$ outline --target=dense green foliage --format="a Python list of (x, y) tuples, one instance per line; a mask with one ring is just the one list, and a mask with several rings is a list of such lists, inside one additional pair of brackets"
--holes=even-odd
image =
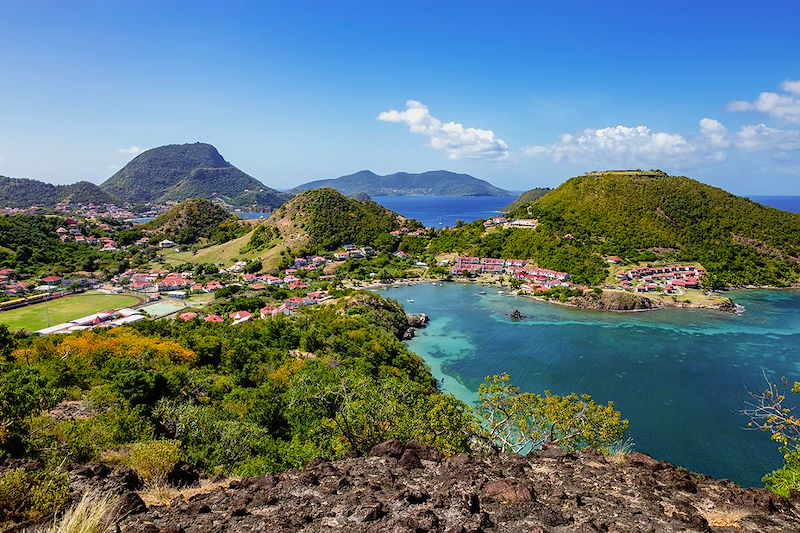
[(152, 202), (179, 201), (191, 198), (218, 198), (232, 205), (251, 208), (274, 208), (285, 202), (289, 196), (268, 187), (227, 162), (212, 145), (201, 143), (169, 145), (148, 150), (140, 154), (101, 185), (102, 189), (126, 201), (135, 203)]
[(291, 191), (295, 193), (322, 188), (332, 188), (348, 196), (363, 193), (373, 196), (430, 195), (464, 196), (511, 196), (510, 192), (498, 188), (485, 181), (466, 174), (459, 174), (442, 170), (419, 173), (410, 173), (400, 172), (388, 175), (380, 176), (368, 170), (364, 170), (353, 174), (333, 179), (319, 180), (300, 185)]
[[(371, 294), (356, 293), (336, 305), (310, 309), (297, 316), (238, 325), (152, 321), (137, 324), (135, 329), (119, 328), (105, 332), (85, 332), (72, 336), (21, 341), (11, 362), (0, 368), (0, 403), (5, 406), (0, 422), (7, 429), (0, 453), (37, 458), (52, 465), (98, 461), (110, 450), (143, 448), (137, 442), (177, 440), (183, 458), (206, 472), (254, 474), (300, 467), (313, 457), (340, 457), (350, 451), (362, 452), (389, 438), (414, 439), (436, 446), (447, 456), (467, 449), (470, 411), (454, 398), (439, 394), (425, 364), (398, 340), (407, 323), (401, 306)], [(64, 397), (82, 400), (90, 409), (90, 418), (73, 420), (38, 414)]]
[(172, 208), (154, 220), (142, 226), (143, 230), (159, 239), (167, 238), (179, 244), (193, 244), (202, 241), (212, 244), (224, 242), (242, 235), (247, 231), (247, 227), (236, 217), (232, 215), (224, 208), (208, 200), (198, 198), (186, 201)]
[(0, 176), (0, 206), (4, 207), (21, 208), (36, 206), (51, 207), (60, 202), (73, 202), (85, 204), (92, 203), (98, 204), (119, 203), (117, 199), (93, 183), (83, 181), (67, 185), (55, 185), (31, 179), (12, 178)]
[(589, 248), (572, 241), (565, 240), (556, 232), (541, 228), (537, 230), (500, 228), (485, 232), (481, 220), (471, 224), (439, 231), (429, 245), (429, 251), (433, 253), (454, 252), (473, 256), (529, 259), (535, 262), (541, 267), (561, 271), (568, 272), (575, 283), (600, 284), (606, 277), (606, 265), (603, 259)]
[(502, 210), (502, 211), (510, 213), (515, 211), (536, 201), (552, 190), (553, 189), (537, 187), (529, 190), (523, 193), (514, 201)]
[(769, 208), (684, 177), (659, 176), (655, 177), (604, 173), (573, 178), (532, 204), (517, 210), (513, 216), (539, 219), (542, 232), (558, 235), (569, 233), (575, 236), (579, 245), (601, 254), (613, 254), (628, 260), (635, 260), (646, 250), (663, 259), (701, 263), (722, 285), (783, 285), (796, 282), (800, 276), (800, 216)]
[(61, 243), (54, 231), (60, 226), (66, 225), (63, 218), (47, 216), (10, 215), (0, 217), (0, 268), (14, 268), (19, 278), (52, 274), (66, 275), (79, 271), (94, 271), (117, 272), (127, 262), (125, 252), (102, 252), (96, 247), (73, 242)]
[[(375, 245), (379, 238), (386, 236), (391, 240), (390, 232), (401, 228), (401, 220), (397, 215), (374, 202), (364, 202), (350, 198), (332, 189), (316, 189), (301, 194), (276, 211), (265, 224), (279, 230), (282, 239), (288, 243), (303, 242), (309, 251), (320, 251), (329, 250), (346, 243), (365, 245)], [(418, 224), (408, 221), (405, 226), (418, 228)], [(259, 234), (258, 239), (265, 238)]]

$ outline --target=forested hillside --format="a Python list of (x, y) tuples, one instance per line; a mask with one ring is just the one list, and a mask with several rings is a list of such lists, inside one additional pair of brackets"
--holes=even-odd
[(208, 243), (221, 243), (240, 236), (249, 230), (242, 221), (222, 207), (208, 200), (202, 199), (192, 199), (184, 202), (172, 208), (154, 220), (142, 226), (142, 230), (155, 237), (169, 239), (179, 244), (194, 244), (201, 241)]
[(94, 272), (98, 270), (113, 271), (126, 262), (123, 252), (102, 252), (96, 247), (73, 242), (61, 243), (54, 230), (66, 223), (61, 217), (41, 216), (15, 215), (12, 216), (0, 216), (0, 268), (12, 268), (16, 270), (16, 275), (20, 279), (51, 274), (65, 275), (80, 271)]
[(345, 243), (372, 245), (379, 237), (391, 238), (388, 234), (404, 225), (408, 227), (417, 227), (418, 223), (403, 218), (372, 201), (362, 201), (347, 197), (332, 189), (327, 188), (308, 191), (299, 195), (276, 211), (264, 224), (265, 230), (258, 232), (257, 238), (263, 238), (263, 234), (268, 227), (270, 235), (279, 235), (280, 240), (293, 249), (304, 248), (310, 251), (324, 251)]
[(126, 201), (135, 203), (152, 202), (164, 202), (168, 200), (184, 200), (192, 198), (217, 198), (235, 206), (257, 209), (269, 209), (279, 206), (287, 200), (290, 196), (268, 187), (226, 161), (213, 146), (203, 143), (169, 145), (151, 149), (140, 154), (101, 185), (104, 190)]
[(778, 285), (796, 284), (800, 278), (800, 216), (770, 208), (685, 177), (674, 177), (658, 172), (633, 174), (607, 172), (573, 178), (535, 201), (518, 207), (508, 216), (539, 220), (538, 230), (500, 230), (483, 233), (477, 224), (441, 233), (431, 245), (432, 251), (456, 251), (506, 257), (526, 257), (536, 259), (542, 266), (562, 269), (575, 274), (580, 281), (599, 283), (604, 277), (604, 255), (616, 255), (631, 263), (647, 260), (699, 262), (708, 270), (706, 282), (709, 286)]
[(399, 172), (382, 176), (368, 170), (363, 170), (353, 174), (333, 179), (318, 180), (303, 184), (292, 190), (293, 193), (322, 188), (333, 188), (346, 195), (364, 193), (374, 196), (429, 195), (464, 196), (510, 196), (509, 192), (501, 189), (484, 180), (465, 174), (460, 174), (443, 170), (414, 173)]
[(98, 204), (108, 204), (120, 201), (91, 182), (82, 181), (67, 185), (55, 185), (31, 179), (12, 178), (0, 176), (0, 207), (25, 208), (36, 206), (51, 207), (60, 202), (75, 202), (85, 204), (91, 203)]

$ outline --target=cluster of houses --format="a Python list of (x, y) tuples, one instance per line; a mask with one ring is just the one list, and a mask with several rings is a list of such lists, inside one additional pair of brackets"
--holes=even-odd
[(24, 281), (18, 281), (14, 279), (15, 270), (10, 268), (5, 268), (0, 270), (0, 289), (5, 294), (9, 296), (18, 296), (26, 293), (32, 288), (33, 284), (32, 282)]
[(548, 291), (559, 286), (567, 287), (571, 286), (569, 273), (526, 265), (528, 261), (517, 259), (481, 258), (477, 257), (457, 257), (451, 269), (451, 273), (456, 275), (465, 274), (492, 274), (496, 275), (507, 274), (523, 283), (520, 290), (531, 294)]
[(426, 235), (431, 229), (429, 228), (421, 228), (412, 230), (406, 227), (399, 228), (401, 229), (390, 232), (393, 237), (397, 237), (408, 236), (417, 237)]
[(685, 289), (700, 289), (700, 281), (705, 273), (703, 269), (697, 267), (685, 265), (670, 265), (657, 267), (641, 267), (625, 272), (621, 272), (616, 275), (620, 288), (633, 292), (642, 293), (662, 291), (666, 294), (682, 294)]
[(377, 255), (377, 252), (372, 247), (368, 246), (359, 247), (351, 244), (344, 244), (343, 249), (333, 253), (333, 256), (336, 261), (345, 261), (349, 259), (365, 259)]
[(483, 226), (487, 229), (497, 227), (524, 229), (536, 229), (538, 226), (538, 220), (532, 219), (508, 219), (505, 217), (494, 217), (484, 221)]
[(523, 268), (526, 264), (526, 260), (514, 259), (480, 258), (478, 257), (457, 257), (451, 269), (451, 274), (455, 275), (470, 274), (480, 274), (484, 273), (493, 274), (501, 274), (509, 272), (512, 269)]
[(129, 210), (112, 204), (102, 204), (100, 205), (91, 203), (87, 204), (64, 203), (60, 203), (55, 206), (56, 211), (67, 214), (72, 214), (81, 216), (87, 218), (105, 218), (123, 220), (134, 219), (137, 215)]
[[(113, 239), (106, 237), (84, 236), (75, 218), (65, 218), (65, 225), (68, 227), (59, 227), (54, 231), (62, 243), (72, 242), (94, 246), (98, 245), (102, 246), (101, 251), (116, 251), (117, 247), (116, 243)], [(109, 232), (113, 229), (105, 223), (100, 222), (95, 225), (103, 231)]]
[(36, 333), (43, 335), (65, 334), (88, 330), (96, 328), (111, 328), (136, 322), (146, 319), (145, 315), (136, 310), (129, 308), (125, 308), (112, 312), (103, 312), (94, 314), (67, 322), (45, 328), (37, 331)]
[[(266, 306), (259, 310), (257, 314), (244, 310), (240, 310), (229, 313), (227, 318), (233, 326), (258, 318), (263, 320), (275, 317), (279, 315), (289, 316), (294, 315), (298, 308), (318, 305), (330, 298), (325, 291), (314, 291), (302, 296), (296, 296), (287, 299), (279, 305), (275, 306)], [(178, 315), (177, 319), (186, 322), (198, 319), (211, 323), (221, 323), (227, 321), (225, 316), (214, 314), (210, 314), (202, 316), (196, 312), (185, 312)]]

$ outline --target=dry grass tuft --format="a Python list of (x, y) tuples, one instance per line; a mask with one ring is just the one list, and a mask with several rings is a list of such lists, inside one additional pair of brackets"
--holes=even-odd
[(199, 487), (191, 487), (179, 489), (171, 487), (161, 484), (146, 488), (138, 493), (147, 506), (161, 507), (169, 505), (174, 499), (179, 497), (185, 501), (196, 495), (209, 493), (219, 488), (227, 488), (231, 482), (240, 478), (229, 478), (219, 481), (215, 481), (201, 480)]
[(750, 515), (747, 511), (739, 509), (710, 509), (712, 510), (701, 511), (700, 513), (706, 520), (711, 528), (734, 528), (739, 529), (742, 527), (740, 522)]
[(53, 533), (102, 533), (113, 527), (119, 519), (115, 514), (116, 499), (110, 495), (100, 493), (96, 491), (91, 491), (83, 494), (81, 500), (66, 510), (62, 516), (54, 521), (46, 530), (39, 530), (40, 532)]

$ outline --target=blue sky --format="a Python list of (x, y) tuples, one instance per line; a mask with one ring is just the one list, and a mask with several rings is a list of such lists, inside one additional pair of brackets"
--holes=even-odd
[(214, 144), (229, 161), (269, 185), (282, 188), (313, 179), (333, 177), (367, 168), (380, 173), (445, 169), (469, 173), (514, 190), (556, 185), (570, 176), (601, 168), (657, 168), (697, 178), (740, 194), (800, 194), (800, 82), (800, 4), (791, 1), (623, 2), (406, 1), (402, 2), (310, 1), (275, 2), (79, 1), (4, 0), (0, 10), (0, 174), (63, 183), (84, 179), (101, 182), (143, 149), (171, 143), (202, 141)]

